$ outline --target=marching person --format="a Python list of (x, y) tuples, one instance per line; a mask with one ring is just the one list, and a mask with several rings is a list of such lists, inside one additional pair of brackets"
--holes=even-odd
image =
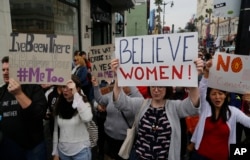
[(9, 77), (9, 57), (7, 56), (2, 58), (2, 65), (3, 79), (5, 83), (0, 89), (0, 133), (3, 135), (0, 139), (0, 160), (47, 160), (46, 148), (46, 144), (44, 138), (43, 118), (45, 117), (47, 106), (47, 102), (41, 85), (27, 84), (20, 85), (19, 82), (14, 79)]
[[(101, 93), (97, 79), (94, 77), (92, 77), (92, 83), (94, 87), (94, 96), (97, 103), (102, 105), (105, 106), (106, 114), (106, 119), (104, 123), (105, 138), (107, 143), (108, 152), (107, 155), (112, 158), (116, 160), (124, 160), (118, 155), (119, 149), (120, 149), (123, 142), (126, 137), (127, 129), (131, 127), (134, 120), (134, 115), (129, 112), (121, 111), (116, 108), (115, 107), (113, 101), (113, 93), (111, 90), (109, 93), (103, 94)], [(137, 88), (138, 87), (123, 87), (123, 89), (126, 95), (130, 97), (138, 97), (142, 98), (143, 97)]]
[[(186, 116), (198, 114), (199, 108), (199, 91), (197, 87), (189, 87), (189, 94), (187, 98), (183, 100), (172, 100), (173, 94), (173, 87), (159, 86), (148, 86), (148, 92), (152, 98), (147, 98), (145, 106), (142, 106), (144, 98), (137, 98), (126, 96), (116, 80), (114, 85), (113, 94), (113, 98), (115, 106), (120, 110), (126, 112), (130, 112), (135, 115), (139, 115), (139, 122), (137, 128), (137, 135), (135, 141), (133, 150), (135, 151), (132, 159), (159, 159), (180, 160), (181, 137), (180, 118), (186, 117)], [(198, 58), (195, 62), (197, 70), (200, 74), (203, 69), (203, 61)], [(116, 72), (119, 66), (119, 59), (113, 59), (111, 62), (111, 67), (114, 72)], [(141, 113), (138, 113), (141, 106), (143, 107)]]
[(86, 123), (92, 120), (92, 112), (90, 104), (87, 100), (86, 96), (81, 94), (81, 83), (78, 77), (72, 74), (72, 80), (68, 81), (66, 85), (62, 87), (62, 93), (59, 97), (58, 101), (55, 108), (55, 122), (53, 136), (53, 150), (52, 155), (54, 156), (54, 160), (70, 160), (91, 160), (91, 152), (89, 135)]
[[(209, 68), (212, 66), (212, 59), (206, 62), (206, 68), (204, 69), (204, 73), (199, 86), (201, 97), (201, 111), (198, 123), (191, 139), (191, 140), (195, 145), (195, 151), (192, 153), (191, 160), (229, 160), (229, 152), (230, 144), (236, 144), (236, 123), (238, 122), (247, 127), (250, 128), (250, 118), (237, 108), (233, 106), (228, 105), (228, 92), (215, 88), (208, 87)], [(243, 100), (250, 100), (250, 94), (243, 95)]]

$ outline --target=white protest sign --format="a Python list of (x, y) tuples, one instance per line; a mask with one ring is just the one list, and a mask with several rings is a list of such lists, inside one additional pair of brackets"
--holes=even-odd
[(132, 37), (126, 37), (116, 38), (115, 43), (115, 55), (120, 61), (120, 65), (118, 69), (117, 74), (119, 86), (197, 86), (197, 81), (198, 77), (196, 67), (194, 61), (198, 55), (198, 38), (196, 32), (192, 32), (188, 33), (166, 34), (152, 35)]
[(214, 5), (213, 14), (214, 16), (221, 17), (239, 17), (240, 11), (241, 0), (214, 0), (213, 5)]
[(230, 92), (240, 93), (243, 94), (250, 91), (250, 58), (249, 56), (237, 55), (222, 53), (216, 53), (213, 58), (213, 65), (209, 72), (208, 86), (212, 88), (214, 88)]
[(73, 48), (72, 50), (73, 42), (73, 37), (71, 36), (51, 35), (53, 34), (46, 35), (38, 34), (34, 34), (30, 33), (26, 34), (12, 33), (11, 36), (11, 40), (9, 50), (9, 54), (10, 62), (9, 60), (10, 70), (10, 77), (12, 77), (18, 81), (22, 84), (54, 84), (60, 85), (64, 84), (71, 79), (72, 57)]
[(101, 81), (102, 80), (106, 80), (106, 81), (114, 79), (114, 73), (111, 69), (110, 63), (111, 63), (112, 56), (114, 51), (114, 45), (112, 44), (108, 44), (110, 45), (106, 45), (94, 46), (90, 47), (90, 50), (88, 56), (89, 59), (92, 64), (92, 70), (91, 74), (96, 77)]

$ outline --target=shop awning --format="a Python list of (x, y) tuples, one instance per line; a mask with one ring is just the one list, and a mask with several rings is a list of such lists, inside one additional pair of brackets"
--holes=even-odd
[(118, 11), (122, 11), (127, 10), (134, 7), (135, 5), (135, 0), (106, 0), (112, 7), (112, 11), (114, 12)]

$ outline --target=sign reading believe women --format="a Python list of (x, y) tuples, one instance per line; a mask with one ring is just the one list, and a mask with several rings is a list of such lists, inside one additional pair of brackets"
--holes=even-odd
[(126, 37), (116, 38), (115, 43), (115, 55), (120, 61), (120, 67), (118, 70), (117, 74), (119, 81), (118, 81), (120, 86), (127, 86), (128, 84), (134, 86), (143, 86), (148, 85), (155, 86), (153, 85), (162, 86), (197, 86), (198, 83), (197, 72), (194, 62), (198, 55), (198, 38), (196, 32), (191, 32), (189, 33), (165, 34), (156, 35), (152, 35), (131, 37)]

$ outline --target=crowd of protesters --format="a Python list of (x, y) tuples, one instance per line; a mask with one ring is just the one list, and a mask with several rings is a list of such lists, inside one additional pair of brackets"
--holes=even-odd
[[(250, 94), (243, 95), (235, 93), (230, 93), (214, 88), (208, 88), (207, 81), (212, 61), (213, 51), (200, 50), (197, 57), (194, 61), (198, 74), (199, 83), (198, 87), (178, 87), (172, 86), (168, 87), (156, 86), (118, 87), (118, 78), (108, 82), (91, 75), (91, 64), (84, 51), (75, 51), (73, 56), (72, 75), (70, 80), (65, 84), (52, 86), (31, 84), (21, 84), (9, 76), (9, 57), (2, 57), (2, 68), (4, 84), (0, 87), (0, 160), (6, 160), (98, 160), (111, 159), (122, 160), (118, 153), (121, 146), (126, 136), (126, 130), (131, 127), (136, 116), (140, 117), (137, 126), (137, 135), (131, 153), (130, 160), (145, 159), (194, 160), (202, 159), (223, 160), (229, 159), (229, 145), (236, 143), (250, 143)], [(98, 127), (98, 142), (95, 151), (91, 145), (86, 123), (93, 119)], [(115, 73), (119, 65), (119, 60), (114, 58), (111, 62), (111, 68)], [(189, 122), (193, 117), (195, 121), (192, 127)], [(242, 134), (243, 130), (246, 137), (242, 142)]]

